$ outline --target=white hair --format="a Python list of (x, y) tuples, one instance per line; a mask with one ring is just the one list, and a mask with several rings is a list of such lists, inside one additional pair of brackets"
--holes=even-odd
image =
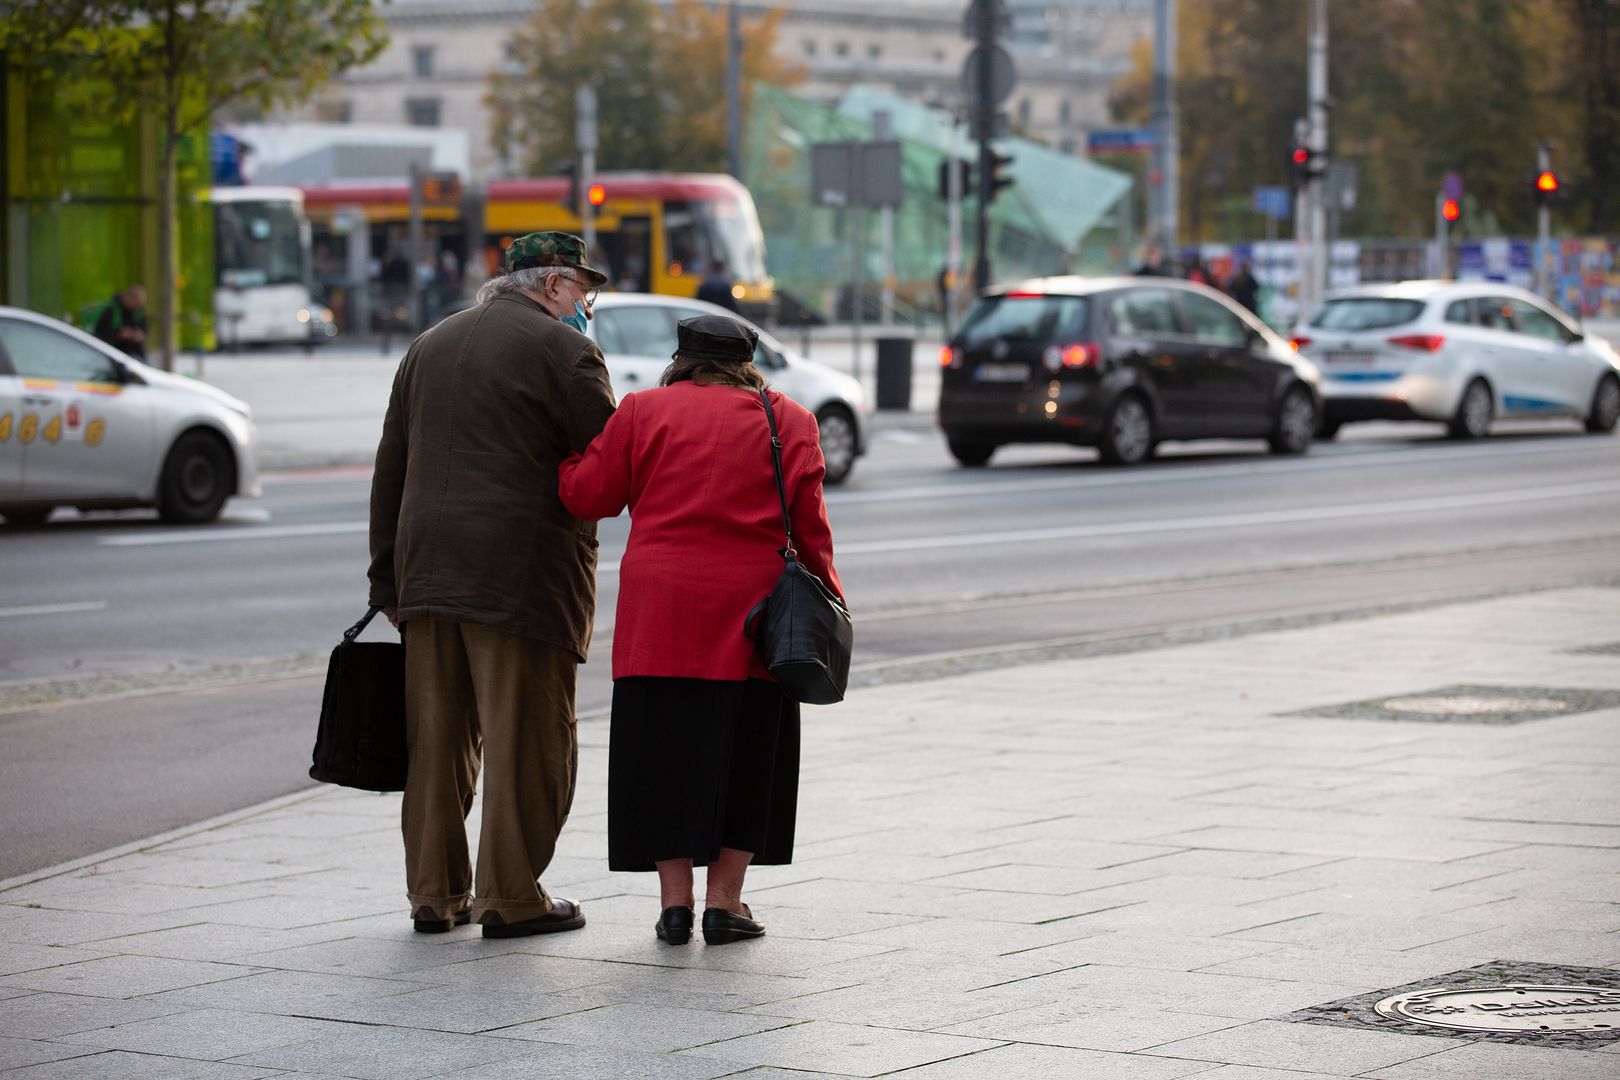
[(554, 276), (570, 281), (582, 282), (577, 272), (567, 267), (545, 266), (527, 268), (511, 272), (489, 279), (478, 290), (475, 297), (477, 303), (482, 304), (500, 296), (523, 292), (542, 292), (547, 278)]

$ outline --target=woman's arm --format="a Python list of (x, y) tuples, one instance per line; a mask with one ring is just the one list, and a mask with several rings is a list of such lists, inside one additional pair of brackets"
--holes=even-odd
[(575, 452), (559, 465), (559, 497), (569, 513), (581, 519), (599, 519), (615, 517), (624, 510), (628, 502), (631, 482), (631, 453), (634, 429), (635, 395), (625, 397), (583, 455)]

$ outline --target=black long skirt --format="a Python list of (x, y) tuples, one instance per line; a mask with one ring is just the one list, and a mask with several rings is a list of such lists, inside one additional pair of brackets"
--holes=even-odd
[(652, 871), (657, 861), (689, 858), (702, 867), (715, 859), (722, 847), (753, 853), (752, 864), (784, 864), (791, 861), (795, 827), (800, 749), (800, 705), (784, 697), (775, 682), (755, 679), (739, 682), (663, 677), (626, 677), (615, 681), (612, 705), (609, 772), (609, 864), (613, 871)]

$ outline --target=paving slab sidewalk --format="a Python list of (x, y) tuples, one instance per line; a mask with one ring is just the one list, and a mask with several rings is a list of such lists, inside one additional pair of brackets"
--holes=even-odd
[[(1620, 969), (1620, 708), (1584, 708), (1620, 687), (1620, 590), (1594, 587), (1545, 592), (1107, 657), (1070, 660), (859, 690), (841, 707), (807, 710), (796, 862), (753, 872), (748, 897), (771, 931), (755, 943), (669, 948), (654, 940), (655, 880), (605, 870), (605, 722), (583, 725), (582, 787), (547, 887), (585, 902), (587, 929), (554, 937), (485, 942), (474, 927), (436, 937), (412, 934), (403, 900), (397, 798), (322, 788), (0, 888), (0, 1068), (19, 1078), (80, 1077), (642, 1078), (679, 1080), (899, 1076), (909, 1080), (1054, 1078), (1260, 1080), (1325, 1078), (1561, 1080), (1620, 1076), (1620, 1040), (1515, 1046), (1458, 1033), (1300, 1022), (1298, 1011), (1498, 961)], [(1544, 701), (1557, 689), (1577, 704), (1519, 724), (1424, 720), (1423, 699), (1450, 687)], [(1352, 703), (1401, 699), (1385, 719), (1364, 719)]]

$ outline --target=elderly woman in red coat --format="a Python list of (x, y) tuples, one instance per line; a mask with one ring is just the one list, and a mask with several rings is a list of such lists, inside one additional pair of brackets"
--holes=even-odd
[[(662, 910), (655, 933), (668, 944), (685, 944), (695, 924), (693, 866), (707, 866), (704, 941), (714, 945), (764, 934), (741, 895), (747, 865), (791, 862), (796, 811), (800, 730), (799, 705), (783, 696), (742, 631), (746, 615), (771, 589), (782, 570), (783, 525), (772, 463), (769, 426), (759, 392), (765, 383), (751, 361), (758, 336), (749, 326), (723, 316), (701, 316), (680, 322), (677, 353), (657, 388), (628, 395), (588, 450), (560, 466), (561, 501), (577, 517), (600, 520), (630, 509), (632, 525), (623, 559), (612, 648), (613, 696), (609, 772), (609, 857), (611, 870), (659, 872)], [(824, 466), (814, 416), (779, 393), (768, 393), (780, 432), (785, 486), (799, 561), (841, 595), (822, 489)]]

